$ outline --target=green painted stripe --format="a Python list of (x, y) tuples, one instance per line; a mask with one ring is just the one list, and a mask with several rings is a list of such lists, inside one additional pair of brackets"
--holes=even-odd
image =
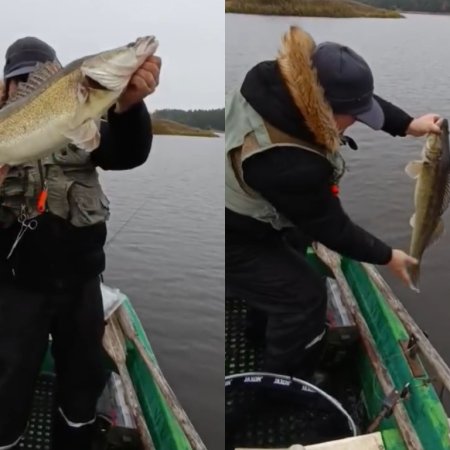
[[(141, 405), (147, 423), (154, 441), (157, 450), (192, 450), (188, 441), (155, 383), (151, 375), (144, 362), (132, 344), (128, 341), (127, 365)], [(158, 365), (156, 358), (140, 321), (128, 298), (123, 304), (128, 313), (138, 337), (145, 348), (149, 357)]]

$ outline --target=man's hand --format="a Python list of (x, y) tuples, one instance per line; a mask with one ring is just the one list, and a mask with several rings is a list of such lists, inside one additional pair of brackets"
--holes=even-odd
[(431, 132), (433, 133), (440, 134), (441, 130), (437, 122), (440, 118), (438, 114), (429, 113), (413, 120), (410, 124), (407, 130), (406, 134), (411, 136), (418, 137), (423, 136)]
[(407, 286), (414, 288), (408, 269), (413, 266), (417, 266), (418, 260), (412, 257), (403, 251), (398, 249), (393, 249), (391, 259), (387, 265), (394, 275), (404, 282)]
[(132, 106), (141, 101), (146, 97), (154, 92), (159, 83), (159, 79), (161, 66), (161, 58), (153, 55), (147, 59), (133, 75), (127, 87), (118, 100), (116, 107), (115, 112), (121, 113), (131, 108)]

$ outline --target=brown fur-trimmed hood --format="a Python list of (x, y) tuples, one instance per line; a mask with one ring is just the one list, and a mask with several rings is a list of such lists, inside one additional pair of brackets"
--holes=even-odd
[(283, 37), (281, 47), (276, 61), (265, 61), (258, 64), (250, 70), (246, 76), (240, 92), (257, 112), (270, 124), (295, 137), (318, 144), (330, 152), (336, 151), (340, 145), (340, 136), (334, 120), (331, 108), (325, 98), (315, 70), (312, 64), (311, 56), (316, 44), (310, 35), (298, 27), (291, 27)]
[(284, 35), (281, 48), (277, 60), (283, 79), (297, 107), (300, 111), (306, 123), (315, 136), (318, 142), (330, 151), (335, 151), (340, 145), (339, 131), (336, 126), (331, 108), (325, 98), (315, 70), (312, 64), (311, 56), (315, 48), (315, 43), (310, 35), (298, 27), (291, 27), (289, 31)]

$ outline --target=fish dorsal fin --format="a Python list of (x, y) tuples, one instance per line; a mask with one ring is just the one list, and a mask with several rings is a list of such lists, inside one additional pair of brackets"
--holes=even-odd
[(38, 63), (26, 82), (20, 82), (14, 95), (6, 102), (5, 106), (29, 95), (32, 93), (44, 83), (58, 72), (60, 71), (62, 66), (57, 62), (48, 62), (44, 63)]

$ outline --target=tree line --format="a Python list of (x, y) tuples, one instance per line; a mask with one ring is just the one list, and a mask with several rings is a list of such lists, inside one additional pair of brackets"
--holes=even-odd
[(163, 119), (170, 120), (193, 127), (207, 130), (224, 131), (225, 129), (225, 111), (223, 107), (222, 109), (216, 109), (202, 110), (198, 109), (192, 110), (170, 109), (163, 109), (154, 111), (151, 116), (157, 119)]
[(228, 13), (281, 15), (319, 17), (375, 17), (398, 18), (402, 17), (398, 12), (391, 9), (380, 9), (361, 2), (350, 0), (247, 0), (226, 0), (225, 5), (225, 11)]
[(450, 11), (450, 0), (360, 0), (361, 2), (377, 7), (389, 9), (396, 9), (404, 11), (426, 12), (449, 13)]

